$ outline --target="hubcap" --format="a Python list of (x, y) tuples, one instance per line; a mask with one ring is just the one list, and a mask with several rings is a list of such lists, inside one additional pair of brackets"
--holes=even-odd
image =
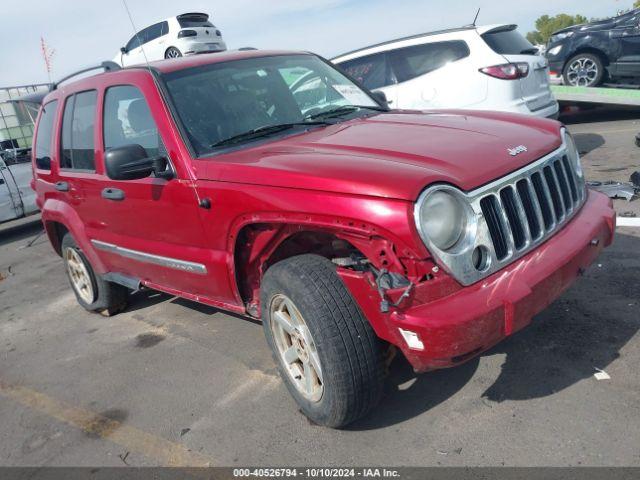
[(567, 78), (570, 84), (574, 86), (591, 86), (595, 81), (598, 76), (599, 72), (598, 66), (596, 62), (589, 58), (578, 58), (570, 64), (567, 73)]
[(180, 54), (177, 50), (173, 49), (172, 49), (167, 52), (167, 57), (170, 58), (176, 58), (180, 56)]
[(94, 290), (90, 275), (84, 262), (77, 251), (73, 248), (67, 248), (65, 251), (65, 256), (67, 268), (72, 285), (74, 289), (86, 304), (91, 304), (94, 300)]
[(324, 387), (321, 366), (315, 343), (301, 313), (287, 296), (278, 293), (271, 301), (270, 309), (271, 329), (280, 358), (290, 379), (302, 395), (310, 401), (317, 402), (322, 398)]

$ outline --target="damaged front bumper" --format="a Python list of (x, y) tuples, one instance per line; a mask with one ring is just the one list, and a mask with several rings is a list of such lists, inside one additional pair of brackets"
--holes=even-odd
[[(610, 200), (597, 192), (590, 191), (587, 199), (580, 212), (556, 234), (531, 252), (502, 270), (474, 284), (431, 302), (412, 306), (406, 309), (398, 308), (385, 315), (379, 313), (371, 306), (372, 295), (363, 295), (363, 286), (349, 275), (343, 275), (346, 284), (371, 322), (378, 335), (399, 347), (417, 372), (454, 366), (469, 360), (530, 323), (532, 318), (560, 296), (595, 259), (604, 247), (612, 242), (615, 226), (615, 214)], [(414, 333), (420, 342), (409, 341), (406, 332)]]

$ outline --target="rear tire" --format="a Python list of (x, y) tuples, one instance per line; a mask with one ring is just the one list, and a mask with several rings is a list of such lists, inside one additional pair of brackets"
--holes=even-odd
[(265, 335), (284, 383), (304, 414), (316, 424), (336, 428), (342, 427), (364, 416), (378, 403), (382, 393), (384, 368), (381, 342), (344, 285), (330, 261), (317, 255), (300, 255), (274, 264), (265, 274), (261, 289), (262, 318)]
[(88, 311), (100, 313), (106, 316), (112, 316), (122, 311), (126, 308), (128, 300), (128, 289), (120, 285), (104, 280), (100, 275), (96, 274), (88, 260), (76, 243), (71, 234), (67, 233), (63, 238), (61, 245), (62, 256), (69, 281), (79, 304)]
[(603, 62), (600, 57), (594, 54), (586, 53), (582, 53), (574, 56), (567, 62), (563, 71), (563, 81), (565, 85), (573, 86), (592, 87), (598, 86), (606, 77), (606, 73)]
[(174, 47), (170, 47), (166, 50), (165, 55), (165, 59), (176, 58), (182, 57), (182, 54), (178, 48)]

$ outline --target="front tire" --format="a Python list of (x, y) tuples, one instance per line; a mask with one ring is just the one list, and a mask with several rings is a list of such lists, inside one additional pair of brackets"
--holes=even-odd
[(594, 54), (582, 53), (574, 56), (567, 62), (563, 72), (563, 80), (565, 85), (588, 87), (595, 87), (599, 85), (605, 77), (605, 71), (603, 63), (600, 57)]
[(166, 50), (165, 55), (165, 59), (177, 58), (182, 57), (182, 54), (178, 48), (174, 47), (170, 47)]
[(381, 342), (335, 271), (335, 267), (328, 259), (315, 255), (301, 255), (281, 261), (269, 268), (264, 277), (261, 292), (262, 317), (265, 335), (284, 383), (304, 414), (316, 424), (336, 428), (342, 427), (366, 415), (378, 402), (382, 394), (384, 369)]
[(76, 243), (71, 234), (67, 233), (63, 238), (61, 245), (62, 256), (69, 281), (79, 304), (88, 311), (101, 313), (106, 316), (114, 315), (124, 310), (127, 306), (128, 294), (128, 289), (120, 285), (104, 280), (100, 275), (96, 274), (88, 260)]

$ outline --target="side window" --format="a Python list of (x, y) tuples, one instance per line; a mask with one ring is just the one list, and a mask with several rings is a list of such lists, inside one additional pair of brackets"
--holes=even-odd
[(163, 36), (167, 34), (168, 34), (169, 30), (168, 22), (166, 21), (162, 22), (161, 23), (161, 31), (160, 35)]
[(160, 139), (156, 125), (146, 101), (139, 89), (133, 86), (116, 86), (108, 89), (105, 96), (103, 125), (104, 145), (105, 150), (115, 147), (131, 144), (138, 144), (145, 148), (149, 157), (166, 154)]
[(134, 37), (132, 37), (125, 47), (127, 51), (130, 51), (134, 49), (139, 47), (143, 42), (143, 40), (142, 31), (137, 33)]
[(158, 38), (162, 35), (162, 22), (158, 23), (151, 26), (146, 29), (146, 36), (145, 36), (143, 41), (145, 43), (149, 42)]
[(363, 85), (370, 90), (390, 85), (394, 82), (390, 74), (385, 53), (379, 53), (341, 63), (339, 67), (348, 74)]
[(93, 90), (72, 95), (67, 98), (63, 115), (62, 134), (61, 168), (95, 171), (94, 144), (95, 116), (97, 92)]
[(434, 71), (443, 67), (448, 64), (469, 56), (470, 52), (467, 44), (463, 41), (445, 41), (413, 46), (396, 50), (389, 53), (390, 62), (398, 82), (403, 82)]
[(42, 113), (36, 132), (35, 153), (35, 160), (37, 169), (51, 170), (51, 146), (53, 134), (53, 127), (55, 116), (57, 109), (57, 99), (43, 106)]

